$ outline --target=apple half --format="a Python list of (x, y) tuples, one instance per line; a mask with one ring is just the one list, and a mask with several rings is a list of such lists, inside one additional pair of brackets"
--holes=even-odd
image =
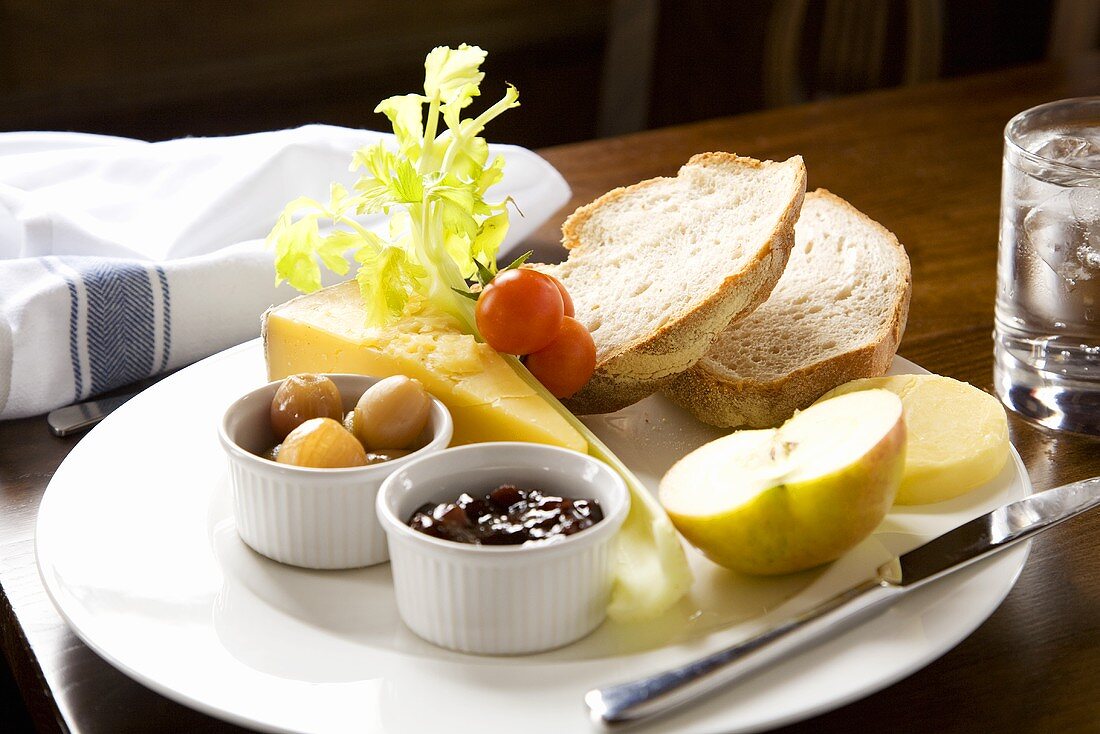
[(901, 400), (888, 390), (874, 389), (844, 395), (813, 405), (775, 429), (740, 431), (708, 443), (679, 460), (660, 481), (659, 498), (680, 533), (714, 562), (739, 572), (766, 575), (796, 572), (834, 560), (868, 536), (882, 520), (893, 503), (904, 469), (906, 433)]

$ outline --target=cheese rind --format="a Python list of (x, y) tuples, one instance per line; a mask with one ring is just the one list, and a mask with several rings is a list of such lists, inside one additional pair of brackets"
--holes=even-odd
[(269, 379), (274, 380), (302, 372), (367, 374), (380, 377), (401, 374), (416, 378), (450, 409), (455, 424), (454, 445), (490, 441), (526, 441), (560, 446), (587, 453), (587, 441), (521, 379), (500, 354), (462, 331), (454, 318), (414, 304), (395, 322), (381, 326), (368, 326), (357, 286), (353, 281), (300, 297), (268, 311), (264, 317), (264, 344)]

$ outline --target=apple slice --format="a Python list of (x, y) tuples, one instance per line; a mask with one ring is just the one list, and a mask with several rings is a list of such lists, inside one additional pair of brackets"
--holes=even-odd
[(740, 431), (708, 443), (679, 460), (662, 479), (658, 496), (673, 522), (684, 537), (717, 564), (745, 573), (770, 575), (798, 571), (834, 560), (870, 534), (890, 509), (902, 477), (906, 437), (901, 400), (892, 392), (877, 389), (853, 393), (811, 406), (776, 429)]

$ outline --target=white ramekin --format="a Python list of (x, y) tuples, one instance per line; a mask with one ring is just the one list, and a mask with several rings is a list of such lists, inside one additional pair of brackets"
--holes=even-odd
[[(453, 431), (453, 422), (444, 404), (433, 398), (429, 421), (422, 439), (427, 445), (405, 457), (370, 466), (334, 469), (308, 468), (280, 464), (257, 456), (275, 444), (269, 417), (270, 404), (281, 381), (276, 381), (244, 395), (227, 409), (219, 428), (219, 438), (227, 455), (237, 531), (245, 543), (261, 554), (279, 562), (314, 569), (342, 569), (368, 566), (388, 560), (387, 542), (377, 520), (375, 497), (384, 479), (394, 471), (420, 457), (440, 451), (449, 445)], [(340, 391), (345, 412), (352, 409), (364, 391), (381, 378), (346, 374), (328, 374)]]
[[(572, 450), (530, 443), (502, 442), (465, 446), (430, 455), (404, 465), (384, 482), (377, 498), (379, 520), (387, 535), (398, 610), (405, 624), (420, 637), (445, 648), (479, 654), (523, 654), (556, 648), (586, 636), (604, 621), (612, 582), (614, 539), (629, 510), (629, 495), (622, 478), (603, 462)], [(543, 543), (515, 546), (481, 546), (437, 539), (409, 528), (405, 522), (423, 503), (453, 501), (462, 491), (481, 496), (504, 483), (570, 497), (598, 498), (605, 518), (580, 533)]]

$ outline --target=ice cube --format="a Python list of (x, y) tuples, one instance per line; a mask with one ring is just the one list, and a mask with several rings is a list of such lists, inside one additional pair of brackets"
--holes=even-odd
[(1040, 258), (1071, 287), (1082, 281), (1100, 275), (1100, 188), (1077, 187), (1064, 190), (1035, 207), (1025, 216), (1023, 224), (1027, 240)]
[(1085, 267), (1094, 271), (1100, 271), (1100, 250), (1089, 244), (1083, 244), (1079, 246), (1077, 254), (1078, 258)]
[(1100, 170), (1100, 130), (1088, 129), (1080, 131), (1082, 135), (1058, 135), (1047, 139), (1031, 152), (1049, 160), (1070, 165), (1081, 168)]

